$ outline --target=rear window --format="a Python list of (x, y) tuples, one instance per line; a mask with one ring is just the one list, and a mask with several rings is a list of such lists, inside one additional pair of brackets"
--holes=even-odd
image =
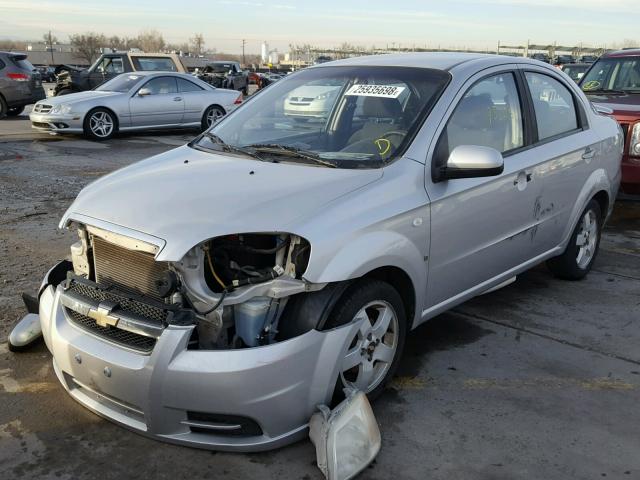
[(20, 57), (10, 57), (13, 63), (20, 68), (25, 70), (32, 71), (34, 70), (34, 66), (27, 60)]
[(176, 66), (174, 62), (171, 58), (161, 57), (131, 57), (136, 70), (147, 71), (167, 71), (174, 72), (178, 71)]

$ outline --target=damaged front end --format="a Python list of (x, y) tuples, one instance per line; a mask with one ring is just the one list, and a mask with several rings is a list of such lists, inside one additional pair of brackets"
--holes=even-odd
[(308, 316), (301, 318), (301, 300), (310, 295), (325, 295), (328, 302), (336, 287), (306, 282), (303, 277), (312, 248), (306, 239), (291, 233), (248, 233), (219, 236), (196, 245), (178, 262), (155, 261), (162, 245), (89, 225), (75, 224), (80, 239), (71, 248), (72, 258), (63, 281), (46, 285), (40, 297), (39, 314), (44, 339), (54, 358), (54, 367), (60, 381), (74, 398), (95, 412), (128, 427), (166, 441), (214, 449), (252, 451), (273, 448), (304, 437), (310, 417), (317, 405), (330, 402), (339, 373), (338, 360), (358, 328), (355, 323), (324, 332)]

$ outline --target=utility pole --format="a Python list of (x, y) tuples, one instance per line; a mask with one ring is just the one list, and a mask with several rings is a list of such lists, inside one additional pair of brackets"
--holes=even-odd
[(244, 38), (242, 41), (242, 55), (243, 65), (247, 66), (246, 65), (245, 56), (245, 49), (246, 41)]
[(51, 54), (51, 63), (53, 66), (54, 62), (54, 57), (53, 48), (51, 31), (49, 29), (48, 36), (48, 41)]

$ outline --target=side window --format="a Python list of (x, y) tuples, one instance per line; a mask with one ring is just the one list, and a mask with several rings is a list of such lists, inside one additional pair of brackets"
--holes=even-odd
[(524, 146), (522, 112), (514, 75), (510, 73), (503, 73), (481, 80), (472, 87), (459, 102), (444, 131), (439, 141), (437, 149), (437, 157), (440, 164), (445, 163), (449, 155), (458, 145), (473, 145), (491, 147), (502, 153)]
[(144, 85), (144, 89), (145, 88), (149, 89), (151, 95), (157, 95), (166, 94), (177, 93), (177, 89), (176, 82), (175, 78), (171, 77), (159, 77), (151, 80)]
[(107, 66), (110, 60), (110, 59), (106, 57), (98, 64), (97, 64), (94, 70), (95, 72), (104, 73)]
[(107, 58), (103, 63), (104, 72), (109, 73), (117, 74), (124, 73), (123, 63), (121, 58)]
[(573, 96), (567, 87), (557, 80), (547, 75), (526, 71), (525, 75), (531, 94), (535, 113), (539, 139), (541, 140), (578, 129), (577, 114)]
[(177, 78), (178, 87), (178, 91), (182, 93), (187, 92), (200, 91), (204, 90), (202, 88), (192, 82), (189, 81), (181, 78)]

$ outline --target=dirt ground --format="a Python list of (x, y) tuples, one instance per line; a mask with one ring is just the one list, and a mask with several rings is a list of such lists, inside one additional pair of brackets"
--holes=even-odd
[[(618, 200), (614, 216), (606, 228), (595, 270), (582, 282), (564, 282), (552, 278), (543, 265), (535, 268), (506, 288), (473, 300), (427, 323), (412, 333), (396, 380), (373, 407), (382, 431), (383, 447), (379, 457), (361, 478), (444, 479), (458, 478), (491, 479), (640, 478), (640, 348), (640, 200)], [(100, 143), (79, 139), (20, 134), (4, 136), (0, 125), (0, 479), (52, 479), (205, 478), (320, 479), (312, 446), (307, 440), (272, 452), (257, 454), (218, 453), (169, 445), (146, 439), (97, 417), (73, 401), (59, 385), (52, 370), (50, 354), (42, 344), (23, 354), (8, 353), (6, 340), (11, 324), (23, 314), (20, 292), (35, 292), (47, 268), (68, 255), (72, 235), (57, 229), (58, 220), (81, 188), (105, 173), (185, 143), (192, 133), (131, 136)]]

